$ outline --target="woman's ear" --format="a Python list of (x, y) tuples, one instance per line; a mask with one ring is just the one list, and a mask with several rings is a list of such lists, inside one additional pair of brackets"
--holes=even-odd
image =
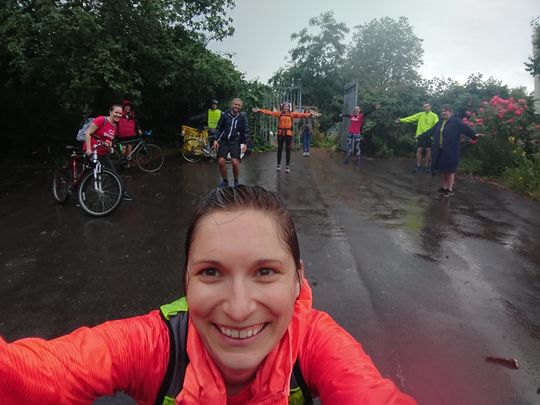
[(295, 298), (298, 298), (299, 295), (301, 290), (301, 286), (303, 282), (304, 276), (304, 264), (302, 260), (300, 260), (300, 267), (297, 269), (296, 274), (295, 294)]

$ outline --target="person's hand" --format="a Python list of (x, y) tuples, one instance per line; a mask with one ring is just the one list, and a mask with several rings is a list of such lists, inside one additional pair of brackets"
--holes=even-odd
[(261, 110), (257, 107), (253, 107), (252, 110), (253, 113), (257, 113)]
[(382, 107), (381, 103), (375, 103), (374, 108), (376, 109), (380, 109)]
[(342, 113), (340, 113), (339, 116), (339, 118), (343, 118), (344, 114)]
[(486, 136), (486, 134), (480, 133), (478, 133), (474, 134), (478, 137), (482, 137)]
[(139, 129), (138, 132), (139, 136), (143, 135), (142, 134), (142, 130)]
[(244, 153), (246, 152), (247, 148), (247, 144), (242, 144), (241, 148), (241, 152)]
[(312, 112), (311, 114), (316, 117), (320, 117), (322, 114), (319, 112)]
[(88, 149), (88, 147), (85, 152), (85, 155), (89, 157), (91, 156), (93, 152), (92, 149)]
[(401, 122), (399, 118), (396, 118), (394, 122), (396, 124), (400, 124)]
[(215, 149), (216, 147), (216, 150), (219, 146), (219, 142), (216, 140), (214, 140), (213, 145)]

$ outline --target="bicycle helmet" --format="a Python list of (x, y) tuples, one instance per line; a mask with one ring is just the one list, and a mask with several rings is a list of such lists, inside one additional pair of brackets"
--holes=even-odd
[(213, 99), (211, 102), (211, 105), (214, 104), (218, 105), (219, 104), (217, 100)]

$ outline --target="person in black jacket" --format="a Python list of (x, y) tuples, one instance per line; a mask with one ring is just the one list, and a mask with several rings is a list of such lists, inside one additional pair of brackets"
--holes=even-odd
[(432, 173), (440, 172), (441, 176), (441, 186), (436, 192), (444, 197), (449, 197), (455, 194), (453, 190), (455, 176), (459, 163), (461, 140), (462, 134), (471, 139), (474, 144), (482, 134), (476, 134), (472, 128), (463, 123), (463, 121), (453, 116), (453, 108), (449, 105), (443, 105), (441, 109), (441, 119), (429, 130), (418, 136), (429, 136), (433, 138), (432, 155)]
[(249, 126), (246, 114), (240, 112), (242, 105), (242, 101), (237, 97), (232, 100), (230, 110), (222, 113), (216, 128), (216, 137), (214, 144), (218, 151), (218, 156), (219, 170), (222, 177), (222, 181), (218, 187), (224, 187), (229, 185), (227, 176), (226, 157), (230, 153), (232, 164), (235, 187), (239, 185), (240, 159), (241, 154), (246, 152), (249, 141)]

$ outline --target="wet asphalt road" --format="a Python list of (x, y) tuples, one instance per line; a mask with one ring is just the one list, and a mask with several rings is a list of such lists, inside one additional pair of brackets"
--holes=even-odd
[[(540, 205), (499, 187), (458, 177), (453, 198), (436, 200), (431, 195), (440, 185), (429, 174), (413, 175), (410, 170), (415, 164), (407, 160), (364, 160), (360, 167), (342, 164), (342, 155), (315, 149), (309, 159), (294, 151), (291, 175), (275, 172), (275, 152), (252, 155), (242, 163), (241, 183), (260, 184), (281, 194), (295, 218), (307, 275), (313, 286), (316, 307), (327, 311), (365, 346), (380, 371), (423, 404), (540, 404)], [(155, 174), (142, 173), (135, 168), (125, 175), (128, 189), (137, 200), (124, 203), (113, 215), (102, 219), (88, 217), (72, 203), (62, 206), (53, 203), (48, 174), (39, 172), (16, 187), (11, 186), (1, 189), (0, 211), (2, 234), (0, 245), (0, 335), (9, 340), (34, 335), (51, 338), (83, 325), (94, 325), (105, 320), (144, 313), (183, 294), (181, 280), (183, 237), (193, 204), (220, 180), (216, 165), (208, 162), (188, 163), (169, 155), (162, 170)], [(520, 362), (518, 371), (484, 361), (487, 355), (514, 358)]]

